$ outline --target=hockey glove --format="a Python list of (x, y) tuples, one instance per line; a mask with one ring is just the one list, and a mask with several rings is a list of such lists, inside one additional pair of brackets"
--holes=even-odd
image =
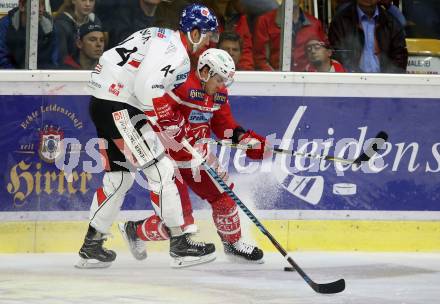
[(157, 120), (157, 124), (159, 125), (164, 136), (177, 142), (180, 143), (186, 135), (186, 131), (187, 127), (184, 117), (178, 112), (176, 112), (170, 117), (161, 118)]
[(251, 158), (252, 159), (259, 160), (265, 158), (269, 155), (268, 151), (265, 151), (266, 143), (266, 139), (260, 135), (259, 135), (252, 130), (249, 130), (241, 136), (240, 141), (239, 143), (245, 145), (251, 146), (252, 148), (247, 149), (246, 152), (247, 157)]

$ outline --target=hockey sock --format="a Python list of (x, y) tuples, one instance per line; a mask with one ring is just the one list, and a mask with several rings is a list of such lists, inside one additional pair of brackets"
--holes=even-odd
[(239, 216), (238, 209), (234, 201), (224, 192), (217, 200), (211, 202), (213, 219), (219, 235), (223, 241), (230, 243), (234, 243), (240, 239), (241, 235), (240, 219)]
[(143, 221), (138, 222), (136, 229), (136, 233), (138, 237), (145, 241), (154, 241), (167, 240), (170, 238), (167, 227), (166, 227), (161, 219), (156, 215), (152, 215), (152, 216)]

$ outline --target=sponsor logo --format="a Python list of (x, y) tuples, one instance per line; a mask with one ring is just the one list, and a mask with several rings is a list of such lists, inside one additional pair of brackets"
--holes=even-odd
[(121, 111), (116, 112), (112, 113), (114, 120), (117, 121), (121, 120), (123, 117), (123, 115)]
[(151, 88), (154, 89), (164, 89), (164, 86), (159, 84), (155, 84), (154, 86), (153, 84)]
[(64, 132), (60, 131), (60, 129), (55, 129), (52, 127), (47, 128), (49, 129), (45, 129), (39, 132), (40, 137), (40, 141), (39, 148), (38, 152), (41, 159), (49, 163), (53, 163), (60, 155), (62, 150), (62, 144), (61, 140), (62, 140), (64, 136)]
[(209, 122), (213, 115), (212, 113), (201, 112), (196, 110), (192, 110), (188, 118), (188, 120), (190, 123), (194, 123), (196, 124), (201, 123), (205, 123)]
[(179, 74), (177, 75), (176, 80), (177, 81), (182, 81), (186, 80), (189, 74), (189, 72), (185, 72), (187, 73)]
[(119, 96), (120, 92), (120, 90), (124, 88), (124, 85), (120, 83), (114, 84), (115, 83), (111, 84), (108, 91), (112, 94), (116, 96)]
[(157, 37), (158, 37), (162, 39), (166, 38), (165, 30), (161, 28), (159, 28), (157, 32)]
[(198, 101), (203, 101), (205, 97), (205, 92), (201, 90), (195, 89), (190, 89), (188, 94), (190, 99)]
[(102, 85), (92, 80), (89, 82), (89, 85), (97, 88), (101, 88), (102, 86)]
[(201, 9), (201, 14), (206, 17), (210, 15), (210, 13), (208, 9), (204, 8)]
[(27, 114), (25, 119), (20, 122), (20, 126), (25, 130), (30, 128), (33, 123), (40, 123), (44, 116), (48, 116), (52, 113), (58, 113), (66, 116), (73, 124), (76, 129), (83, 129), (83, 122), (81, 121), (76, 113), (70, 110), (55, 103), (51, 104), (43, 105), (37, 110), (31, 112)]
[(421, 67), (427, 67), (427, 68), (431, 66), (431, 62), (430, 60), (422, 59), (408, 59), (408, 66)]
[(25, 115), (16, 133), (26, 132), (17, 139), (17, 147), (13, 153), (12, 164), (8, 165), (8, 172), (5, 176), (6, 191), (10, 195), (12, 208), (17, 208), (34, 204), (40, 200), (49, 200), (54, 206), (60, 201), (73, 198), (76, 194), (84, 195), (90, 191), (91, 174), (83, 170), (71, 170), (69, 173), (55, 164), (68, 154), (70, 158), (81, 155), (81, 145), (78, 140), (74, 143), (65, 144), (66, 134), (73, 131), (82, 133), (83, 123), (78, 114), (65, 107), (54, 103), (43, 105)]
[(219, 104), (223, 104), (225, 103), (227, 99), (227, 95), (224, 93), (216, 93), (214, 96), (214, 102)]
[(178, 87), (185, 82), (189, 74), (189, 72), (188, 72), (181, 74), (177, 75), (176, 80), (174, 84), (174, 88), (177, 88)]

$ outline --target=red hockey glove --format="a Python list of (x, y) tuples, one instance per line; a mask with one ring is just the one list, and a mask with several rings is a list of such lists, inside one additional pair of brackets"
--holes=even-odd
[(266, 143), (266, 139), (263, 137), (259, 135), (252, 130), (249, 130), (245, 133), (244, 133), (240, 139), (240, 144), (253, 146), (253, 148), (246, 150), (246, 154), (249, 158), (257, 160), (265, 158), (269, 155), (265, 150)]
[(171, 117), (167, 117), (158, 119), (157, 123), (160, 127), (162, 131), (164, 136), (170, 138), (174, 139), (176, 142), (180, 143), (185, 136), (186, 136), (186, 132), (187, 126), (186, 126), (184, 117), (179, 112), (175, 112)]

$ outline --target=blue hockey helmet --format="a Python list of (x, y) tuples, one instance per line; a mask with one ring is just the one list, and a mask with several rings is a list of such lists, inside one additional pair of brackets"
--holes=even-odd
[(210, 9), (203, 5), (199, 4), (190, 4), (183, 9), (182, 13), (180, 18), (179, 27), (181, 31), (186, 33), (191, 31), (194, 29), (198, 29), (202, 34), (206, 34), (207, 32), (218, 33), (218, 22), (216, 17), (214, 13)]

